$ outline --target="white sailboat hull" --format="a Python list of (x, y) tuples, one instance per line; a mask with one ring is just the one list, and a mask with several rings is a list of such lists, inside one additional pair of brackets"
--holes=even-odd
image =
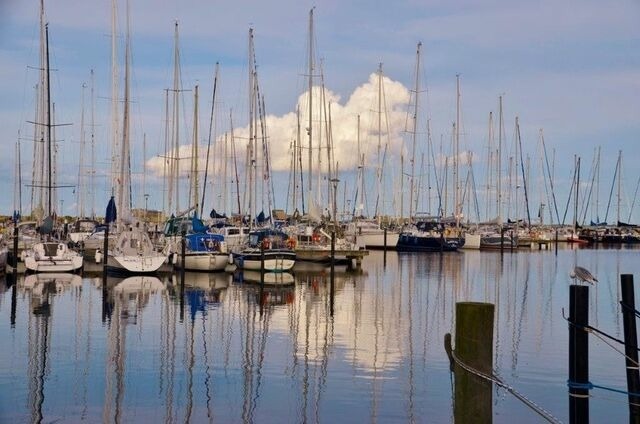
[[(229, 263), (229, 254), (204, 252), (202, 253), (189, 253), (185, 254), (184, 262), (184, 269), (192, 271), (222, 271)], [(181, 269), (182, 265), (182, 259), (178, 254), (175, 266)]]
[(481, 235), (479, 234), (471, 234), (467, 233), (464, 235), (465, 241), (465, 242), (463, 246), (462, 245), (462, 249), (480, 249), (481, 239)]
[(166, 259), (163, 255), (159, 254), (155, 255), (113, 255), (109, 254), (107, 261), (107, 267), (112, 270), (117, 271), (131, 273), (153, 273), (158, 271), (165, 261)]
[(81, 268), (83, 264), (83, 258), (80, 256), (75, 256), (71, 258), (48, 258), (36, 260), (32, 257), (26, 257), (24, 261), (25, 267), (28, 271), (37, 272), (55, 273), (56, 272), (72, 272)]
[[(364, 247), (368, 249), (385, 249), (385, 239), (384, 232), (379, 233), (365, 233), (356, 235), (356, 245)], [(389, 231), (386, 237), (386, 247), (389, 249), (395, 249), (398, 241), (399, 235), (398, 233)]]

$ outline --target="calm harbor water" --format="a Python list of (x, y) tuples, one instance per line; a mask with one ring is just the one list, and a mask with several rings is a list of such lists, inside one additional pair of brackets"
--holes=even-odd
[[(0, 422), (244, 422), (267, 423), (300, 422), (453, 422), (453, 381), (443, 343), (444, 335), (455, 330), (455, 302), (474, 301), (495, 303), (494, 368), (501, 378), (564, 422), (568, 422), (568, 327), (562, 309), (568, 311), (570, 271), (576, 263), (590, 270), (601, 281), (590, 290), (590, 324), (616, 337), (622, 338), (619, 274), (632, 273), (640, 280), (640, 250), (564, 249), (558, 250), (509, 253), (471, 251), (442, 254), (406, 254), (374, 252), (364, 260), (361, 274), (337, 267), (332, 304), (328, 268), (309, 267), (278, 278), (294, 280), (293, 286), (260, 289), (254, 274), (186, 274), (183, 296), (177, 275), (107, 279), (105, 288), (101, 276), (19, 276), (17, 284), (10, 287), (5, 276), (0, 278)], [(626, 391), (625, 365), (622, 355), (598, 339), (590, 337), (590, 379), (593, 383)], [(590, 403), (591, 422), (627, 422), (628, 415), (627, 396), (594, 389)], [(493, 416), (496, 423), (541, 421), (540, 417), (502, 389), (493, 390)]]

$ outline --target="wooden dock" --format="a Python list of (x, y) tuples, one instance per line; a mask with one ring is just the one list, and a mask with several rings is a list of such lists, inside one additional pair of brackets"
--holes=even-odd
[[(335, 249), (334, 256), (336, 263), (340, 263), (346, 261), (348, 267), (352, 267), (356, 269), (361, 269), (362, 261), (365, 256), (369, 255), (369, 251), (364, 249), (354, 250), (349, 250)], [(331, 251), (326, 249), (316, 249), (304, 247), (302, 248), (295, 249), (297, 261), (303, 261), (321, 263), (329, 263), (331, 259)]]

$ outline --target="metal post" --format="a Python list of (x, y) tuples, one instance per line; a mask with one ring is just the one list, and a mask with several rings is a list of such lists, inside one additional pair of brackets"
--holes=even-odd
[(555, 232), (555, 254), (557, 257), (558, 251), (558, 230), (556, 227)]
[(13, 268), (12, 277), (7, 277), (13, 279), (12, 283), (11, 304), (10, 319), (11, 327), (13, 328), (15, 327), (16, 319), (17, 297), (17, 268)]
[(384, 231), (384, 251), (386, 254), (387, 248), (387, 229), (385, 226)]
[(14, 225), (13, 248), (13, 262), (14, 274), (17, 270), (18, 266), (18, 229), (17, 220)]
[(573, 424), (585, 424), (589, 422), (589, 386), (588, 357), (589, 352), (588, 345), (588, 334), (585, 330), (588, 325), (588, 309), (589, 287), (580, 285), (570, 285), (569, 340), (569, 422)]
[(104, 235), (103, 248), (103, 255), (102, 259), (103, 267), (103, 271), (106, 271), (108, 254), (108, 249), (109, 229), (109, 224), (107, 224)]
[[(489, 303), (467, 302), (458, 302), (456, 306), (455, 354), (458, 360), (467, 366), (486, 375), (493, 375), (493, 345), (494, 305)], [(464, 369), (456, 362), (455, 369), (455, 396), (454, 417), (456, 423), (473, 422), (492, 422), (492, 390), (493, 386), (492, 382)]]
[(261, 264), (260, 273), (260, 283), (262, 287), (264, 284), (265, 264), (264, 248), (264, 244), (261, 240), (260, 245), (260, 260)]
[(335, 231), (331, 231), (331, 246), (330, 269), (330, 314), (333, 318), (334, 310), (334, 306), (335, 284)]
[(635, 312), (635, 300), (633, 278), (633, 274), (621, 274), (621, 281), (623, 324), (624, 332), (627, 382), (629, 406), (629, 423), (640, 423), (640, 396), (631, 395), (631, 393), (640, 393), (640, 377), (638, 365), (638, 353), (637, 332)]
[(185, 278), (185, 267), (186, 245), (186, 233), (183, 229), (182, 233), (181, 244), (181, 261), (180, 278), (181, 290), (184, 290)]

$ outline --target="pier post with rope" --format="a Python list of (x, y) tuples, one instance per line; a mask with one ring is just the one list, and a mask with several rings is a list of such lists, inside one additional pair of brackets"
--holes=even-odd
[(621, 274), (621, 281), (622, 307), (625, 349), (625, 360), (627, 381), (629, 408), (629, 423), (640, 423), (640, 396), (636, 395), (640, 390), (640, 374), (638, 364), (638, 351), (634, 287), (632, 274)]
[[(487, 375), (493, 375), (493, 343), (494, 305), (489, 303), (469, 302), (458, 302), (456, 306), (455, 354), (458, 359), (470, 367)], [(493, 384), (489, 381), (463, 369), (456, 361), (455, 369), (455, 400), (454, 412), (455, 422), (492, 422), (492, 404)]]
[(588, 314), (589, 286), (575, 285), (570, 285), (569, 340), (569, 422), (573, 424), (589, 423), (589, 363), (588, 334), (584, 329), (588, 327)]

